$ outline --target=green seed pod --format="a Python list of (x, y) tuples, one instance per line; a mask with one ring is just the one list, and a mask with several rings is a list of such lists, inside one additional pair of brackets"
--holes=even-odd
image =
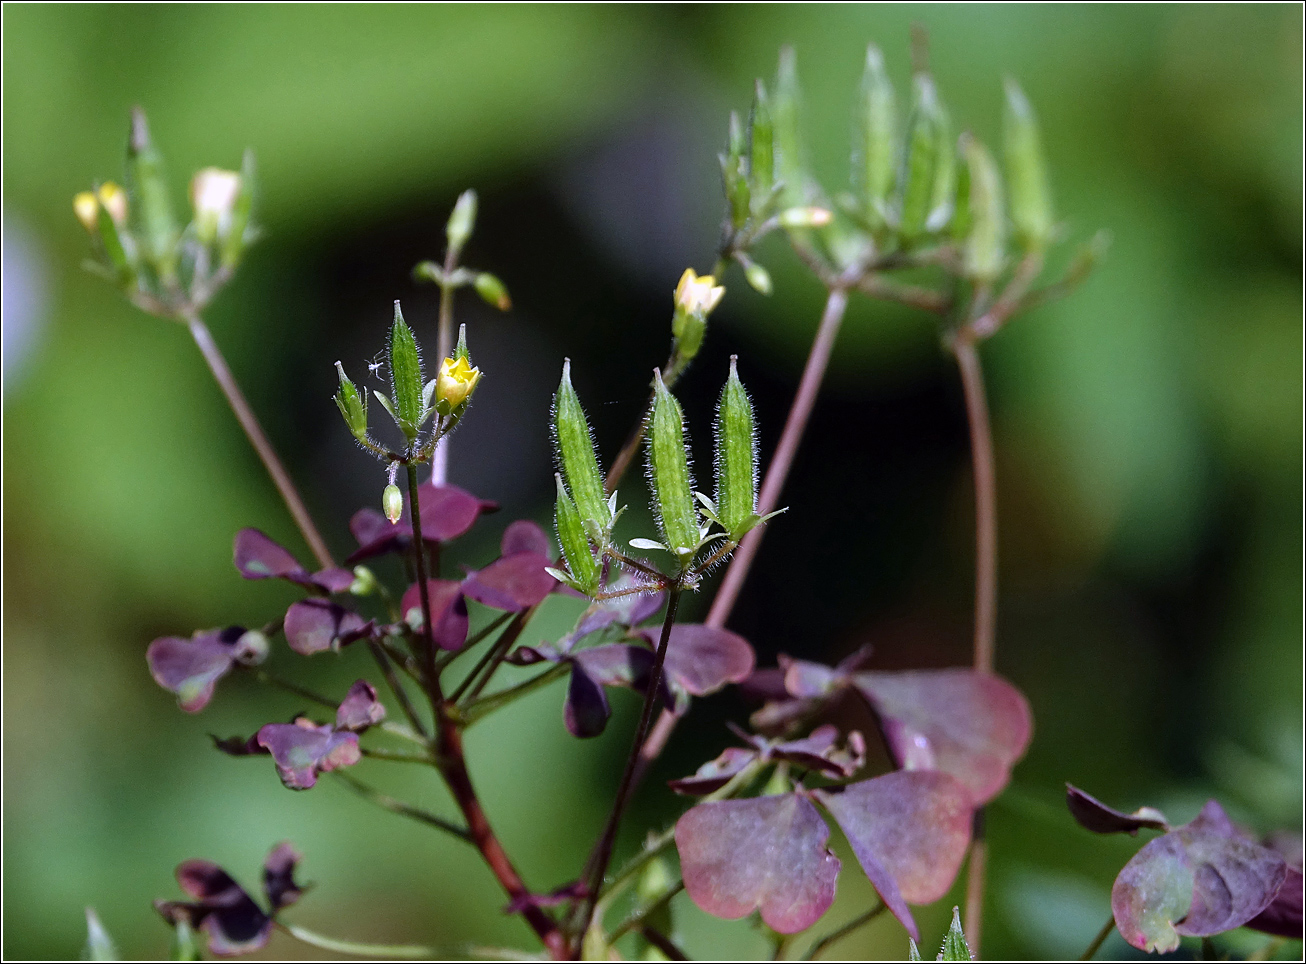
[(761, 294), (768, 296), (772, 293), (773, 289), (772, 281), (768, 271), (763, 266), (749, 260), (744, 266), (745, 276), (749, 285)]
[(782, 202), (787, 206), (803, 205), (808, 201), (807, 180), (800, 123), (801, 95), (798, 81), (795, 51), (787, 46), (781, 50), (773, 109), (774, 150), (776, 174), (783, 183)]
[(653, 508), (666, 544), (684, 563), (688, 562), (687, 553), (692, 553), (699, 541), (698, 515), (696, 510), (684, 431), (682, 408), (663, 383), (660, 372), (655, 369), (655, 395), (649, 420), (648, 445), (648, 474), (654, 499)]
[(397, 524), (402, 515), (404, 501), (402, 493), (398, 486), (392, 483), (386, 486), (383, 492), (382, 504), (385, 517), (393, 524)]
[(591, 593), (597, 585), (599, 571), (598, 564), (593, 555), (580, 513), (567, 491), (560, 474), (555, 474), (557, 497), (555, 509), (555, 524), (560, 546), (569, 571), (580, 588)]
[(719, 398), (715, 428), (716, 458), (716, 504), (719, 521), (734, 539), (741, 536), (750, 522), (755, 521), (758, 471), (758, 447), (752, 404), (737, 374), (736, 356), (731, 356), (730, 371)]
[(365, 397), (360, 394), (354, 384), (346, 375), (341, 362), (337, 361), (336, 366), (339, 378), (339, 389), (334, 399), (346, 423), (354, 437), (363, 440), (367, 434), (367, 411)]
[(222, 242), (221, 261), (223, 266), (229, 269), (237, 266), (245, 249), (252, 211), (255, 185), (255, 175), (254, 156), (252, 151), (246, 150), (243, 156), (240, 180), (240, 189), (232, 209), (231, 220), (228, 232)]
[(730, 209), (731, 223), (736, 229), (746, 224), (750, 211), (750, 189), (745, 170), (744, 153), (744, 137), (740, 119), (734, 111), (730, 115), (729, 138), (727, 151), (721, 158), (723, 181)]
[(964, 961), (968, 962), (973, 959), (969, 946), (961, 925), (958, 908), (954, 906), (952, 920), (948, 933), (945, 935), (939, 955), (937, 959), (941, 961)]
[(1005, 85), (1006, 96), (1003, 123), (1004, 156), (1010, 199), (1011, 217), (1018, 243), (1031, 250), (1040, 250), (1046, 246), (1053, 228), (1052, 208), (1038, 126), (1031, 107), (1023, 92), (1014, 80), (1008, 79)]
[(106, 256), (114, 271), (119, 283), (125, 287), (129, 287), (135, 279), (135, 271), (121, 237), (119, 227), (105, 206), (101, 203), (96, 214), (96, 223), (98, 234)]
[(853, 147), (852, 182), (866, 219), (873, 228), (882, 227), (894, 181), (896, 109), (894, 90), (885, 70), (882, 55), (877, 47), (870, 45), (867, 50), (866, 64), (860, 88), (859, 108), (855, 120), (855, 139)]
[(448, 245), (452, 251), (459, 253), (472, 234), (477, 214), (477, 193), (469, 188), (460, 195), (448, 220), (446, 230)]
[(764, 85), (760, 79), (755, 82), (755, 95), (750, 117), (749, 173), (753, 195), (761, 204), (774, 186), (774, 134), (770, 107)]
[(934, 196), (936, 160), (939, 147), (939, 126), (941, 110), (933, 80), (928, 74), (918, 72), (913, 79), (913, 108), (909, 119), (902, 168), (899, 178), (899, 231), (905, 240), (914, 240), (924, 232)]
[(963, 135), (961, 147), (968, 170), (968, 200), (970, 227), (963, 243), (963, 273), (970, 279), (979, 282), (991, 282), (1001, 272), (1005, 258), (1005, 224), (1002, 188), (996, 165), (989, 153), (979, 141), (968, 135)]
[(605, 531), (612, 519), (612, 511), (605, 496), (594, 443), (587, 418), (570, 380), (570, 360), (565, 358), (561, 381), (554, 396), (552, 417), (555, 451), (558, 463), (582, 520), (594, 523), (600, 531)]
[(502, 311), (508, 311), (511, 307), (511, 300), (505, 286), (502, 281), (492, 274), (483, 272), (477, 274), (474, 283), (475, 290), (484, 301)]
[(389, 340), (389, 360), (392, 391), (391, 395), (400, 428), (410, 440), (415, 438), (421, 417), (422, 403), (423, 373), (419, 350), (413, 334), (403, 319), (399, 303), (397, 299), (394, 304), (394, 318)]
[(163, 171), (162, 159), (152, 142), (145, 114), (141, 108), (135, 107), (132, 112), (128, 149), (128, 166), (136, 193), (147, 257), (164, 280), (175, 279), (179, 230), (173, 212)]
[(936, 123), (936, 146), (929, 214), (925, 225), (928, 232), (940, 232), (947, 224), (953, 212), (957, 163), (954, 138), (950, 116), (944, 106), (940, 103)]
[(961, 155), (961, 162), (957, 167), (957, 178), (953, 217), (949, 226), (952, 239), (959, 245), (963, 243), (969, 234), (972, 222), (970, 208), (970, 169), (965, 156), (965, 144), (970, 136), (967, 132), (960, 137), (958, 150)]
[[(680, 878), (672, 873), (666, 860), (660, 857), (653, 857), (639, 876), (636, 887), (637, 907), (646, 911), (645, 924), (664, 934), (671, 933), (673, 925), (671, 907), (667, 898), (678, 887)], [(647, 909), (659, 904), (660, 901), (662, 905), (648, 914)]]

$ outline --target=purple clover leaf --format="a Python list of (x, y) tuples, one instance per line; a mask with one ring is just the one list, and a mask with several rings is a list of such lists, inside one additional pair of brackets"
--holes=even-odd
[(1141, 807), (1132, 813), (1125, 813), (1110, 807), (1078, 788), (1066, 783), (1067, 806), (1075, 820), (1086, 829), (1099, 834), (1122, 833), (1136, 835), (1140, 829), (1152, 829), (1168, 831), (1170, 827), (1164, 814), (1152, 807)]
[(830, 831), (811, 802), (803, 796), (793, 793), (745, 799), (710, 802), (693, 807), (678, 820), (674, 831), (687, 893), (698, 907), (711, 915), (737, 920), (760, 908), (763, 922), (779, 933), (796, 933), (816, 922), (832, 904), (841, 861), (826, 847)]
[(179, 637), (162, 637), (154, 640), (147, 649), (147, 660), (152, 676), (160, 686), (176, 694), (181, 708), (186, 712), (195, 713), (203, 709), (211, 700), (217, 681), (228, 673), (236, 663), (257, 663), (266, 655), (265, 641), (259, 633), (258, 640), (252, 640), (243, 627), (231, 627), (196, 632), (190, 640)]
[(890, 911), (917, 941), (920, 933), (906, 904), (929, 904), (942, 897), (952, 885), (970, 842), (973, 809), (969, 790), (957, 780), (944, 773), (928, 771), (898, 771), (844, 786), (817, 790), (813, 794), (829, 811), (846, 836), (862, 868)]
[[(427, 584), (431, 616), (434, 627), (433, 636), (435, 642), (441, 649), (454, 650), (462, 648), (466, 641), (469, 623), (468, 611), (460, 582), (450, 580), (428, 579)], [(421, 630), (423, 623), (419, 585), (415, 582), (404, 594), (401, 601), (401, 612), (406, 623), (415, 630)]]
[[(1164, 953), (1177, 949), (1181, 936), (1208, 937), (1243, 925), (1262, 926), (1267, 932), (1297, 937), (1301, 934), (1301, 878), (1279, 852), (1254, 842), (1236, 828), (1216, 801), (1210, 800), (1195, 819), (1147, 843), (1122, 869), (1112, 888), (1112, 910), (1118, 930), (1128, 943), (1142, 950)], [(1130, 818), (1099, 803), (1085, 823), (1074, 806), (1084, 810), (1083, 798), (1092, 799), (1081, 792), (1067, 795), (1077, 819), (1091, 830), (1093, 823), (1107, 827), (1104, 832), (1122, 832), (1120, 817)]]
[[(681, 624), (672, 626), (664, 667), (666, 675), (673, 688), (694, 696), (704, 696), (716, 692), (729, 683), (738, 683), (750, 676), (755, 666), (755, 655), (752, 647), (743, 637), (730, 631), (697, 624)], [(660, 629), (650, 628), (637, 633), (655, 648), (660, 640)]]
[(357, 735), (351, 732), (339, 732), (329, 725), (318, 725), (305, 718), (300, 718), (290, 724), (267, 724), (260, 729), (256, 737), (257, 743), (271, 754), (282, 782), (288, 789), (297, 790), (309, 789), (315, 785), (319, 774), (344, 766), (356, 764), (362, 758)]
[(335, 725), (336, 731), (345, 730), (357, 733), (362, 733), (371, 726), (379, 724), (386, 716), (385, 708), (377, 699), (378, 694), (374, 686), (365, 680), (358, 680), (352, 686), (338, 708)]
[(326, 651), (338, 651), (343, 646), (367, 636), (373, 628), (373, 622), (366, 622), (357, 614), (330, 600), (319, 598), (310, 598), (293, 603), (287, 611), (283, 623), (283, 629), (288, 645), (297, 653), (307, 656)]
[(311, 575), (290, 552), (258, 529), (244, 528), (238, 532), (234, 540), (233, 555), (235, 566), (245, 579), (281, 578), (307, 588), (333, 593), (343, 592), (351, 586), (355, 578), (350, 570), (334, 567), (324, 569)]
[[(428, 483), (419, 487), (421, 511), (421, 529), (423, 541), (437, 543), (452, 540), (469, 530), (480, 514), (497, 510), (497, 503), (479, 499), (459, 487), (451, 485), (436, 486)], [(412, 537), (408, 499), (405, 495), (405, 504), (399, 523), (390, 523), (383, 514), (369, 507), (355, 513), (349, 524), (351, 532), (359, 543), (359, 548), (345, 560), (350, 566), (382, 554), (407, 552), (411, 547)]]
[(517, 520), (506, 529), (501, 542), (501, 556), (485, 568), (470, 572), (463, 581), (462, 590), (465, 596), (489, 607), (511, 612), (520, 612), (535, 606), (560, 585), (546, 570), (554, 562), (552, 543), (541, 527), (529, 520)]
[(163, 918), (174, 926), (183, 920), (191, 927), (206, 934), (209, 951), (215, 955), (228, 956), (252, 953), (261, 949), (267, 944), (272, 928), (273, 918), (279, 910), (297, 901), (304, 891), (293, 877), (300, 856), (287, 841), (273, 848), (265, 862), (263, 871), (264, 891), (271, 910), (266, 913), (228, 873), (217, 865), (205, 860), (187, 860), (176, 868), (178, 884), (194, 901), (155, 901), (154, 905)]

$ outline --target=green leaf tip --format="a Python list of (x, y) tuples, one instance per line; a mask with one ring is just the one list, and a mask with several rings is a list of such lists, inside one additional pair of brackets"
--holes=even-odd
[(938, 959), (940, 961), (969, 961), (973, 960), (969, 947), (960, 923), (959, 909), (954, 907), (950, 928), (944, 938)]
[(1048, 243), (1053, 227), (1052, 206), (1038, 124), (1027, 97), (1015, 81), (1009, 77), (1005, 82), (1005, 95), (1003, 119), (1003, 150), (1010, 200), (1011, 218), (1018, 243), (1031, 250), (1041, 250)]

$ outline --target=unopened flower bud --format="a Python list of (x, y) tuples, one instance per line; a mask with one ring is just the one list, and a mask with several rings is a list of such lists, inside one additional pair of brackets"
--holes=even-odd
[(794, 207), (783, 211), (779, 216), (779, 222), (786, 228), (799, 228), (820, 227), (830, 224), (833, 218), (830, 210), (819, 207)]
[(76, 216), (87, 232), (94, 234), (97, 230), (99, 203), (95, 194), (90, 191), (83, 191), (74, 196), (73, 203), (73, 209)]
[(126, 223), (128, 211), (128, 202), (126, 193), (122, 187), (113, 182), (105, 182), (99, 189), (97, 193), (99, 202), (109, 214), (116, 226), (121, 227)]
[(769, 296), (773, 289), (772, 281), (768, 271), (761, 265), (751, 261), (745, 268), (745, 277), (750, 286), (760, 293)]
[(484, 301), (502, 311), (508, 311), (511, 307), (511, 300), (504, 283), (493, 274), (484, 272), (477, 274), (473, 286)]
[(443, 415), (448, 415), (461, 406), (465, 404), (475, 389), (481, 376), (479, 368), (472, 366), (466, 357), (444, 359), (439, 370), (435, 392), (438, 411)]
[(377, 589), (377, 581), (374, 574), (367, 566), (354, 566), (353, 573), (355, 578), (348, 591), (353, 595), (364, 596), (372, 594)]
[(210, 244), (219, 239), (225, 239), (231, 230), (234, 210), (241, 190), (241, 179), (238, 173), (213, 167), (201, 169), (192, 179), (190, 191), (198, 236), (203, 243)]
[(336, 364), (339, 380), (339, 388), (335, 398), (338, 407), (352, 434), (361, 441), (367, 434), (367, 413), (365, 397), (360, 394), (355, 385), (345, 373), (342, 365), (338, 360)]
[(264, 662), (268, 656), (270, 647), (269, 641), (263, 633), (257, 630), (248, 630), (238, 638), (234, 652), (236, 661), (244, 665), (255, 666)]
[(391, 483), (385, 487), (382, 500), (384, 515), (393, 524), (397, 524), (401, 518), (404, 504), (403, 496), (397, 485)]
[(472, 233), (477, 213), (477, 193), (470, 189), (463, 192), (458, 199), (447, 223), (446, 232), (449, 248), (455, 251), (460, 251)]
[(699, 277), (692, 268), (687, 268), (680, 278), (675, 293), (675, 304), (678, 313), (696, 314), (705, 317), (718, 305), (725, 292), (724, 286), (716, 286), (714, 277), (710, 275)]

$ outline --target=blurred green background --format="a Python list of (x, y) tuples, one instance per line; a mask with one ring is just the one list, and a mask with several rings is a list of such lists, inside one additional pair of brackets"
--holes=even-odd
[[(664, 358), (672, 288), (684, 266), (710, 267), (720, 209), (716, 158), (729, 109), (747, 110), (753, 76), (771, 76), (780, 44), (797, 46), (815, 166), (832, 191), (845, 184), (852, 99), (868, 40), (881, 45), (900, 91), (906, 88), (910, 22), (929, 27), (934, 71), (954, 117), (996, 143), (1004, 74), (1018, 78), (1041, 115), (1059, 214), (1073, 239), (1108, 227), (1115, 241), (1107, 262), (1073, 298), (1024, 317), (987, 345), (1001, 493), (1000, 670), (1028, 693), (1037, 719), (1034, 746), (990, 815), (992, 877), (985, 956), (1060, 956), (1081, 951), (1106, 917), (1111, 879), (1138, 842), (1093, 837), (1072, 824), (1060, 800), (1066, 779), (1125, 809), (1152, 803), (1185, 820), (1212, 794), (1253, 828), (1300, 827), (1302, 808), (1302, 20), (1299, 6), (1028, 7), (4, 6), (4, 955), (40, 959), (77, 954), (91, 903), (128, 956), (160, 956), (169, 937), (148, 901), (177, 894), (172, 867), (189, 856), (217, 860), (253, 888), (268, 848), (292, 839), (316, 888), (290, 919), (342, 938), (433, 943), (456, 956), (470, 943), (532, 945), (471, 849), (368, 807), (329, 779), (310, 793), (285, 792), (268, 764), (216, 755), (206, 734), (244, 733), (303, 707), (231, 679), (203, 715), (187, 716), (148, 677), (143, 649), (154, 636), (274, 617), (296, 593), (239, 579), (230, 564), (233, 532), (258, 525), (309, 558), (183, 329), (138, 314), (79, 265), (88, 247), (69, 200), (96, 179), (120, 177), (129, 106), (145, 106), (181, 199), (190, 172), (207, 164), (235, 167), (246, 145), (258, 153), (264, 238), (208, 320), (336, 551), (349, 551), (348, 515), (379, 500), (384, 474), (350, 444), (330, 401), (337, 357), (358, 376), (381, 345), (394, 297), (423, 338), (433, 340), (434, 295), (408, 279), (413, 263), (442, 253), (444, 217), (461, 188), (479, 189), (483, 213), (466, 260), (505, 279), (516, 305), (507, 317), (460, 300), (484, 382), (454, 450), (453, 479), (506, 508), (462, 541), (462, 559), (483, 564), (510, 518), (550, 516), (546, 406), (565, 354), (609, 456), (639, 413), (648, 369)], [(830, 660), (870, 641), (882, 667), (968, 662), (973, 516), (961, 391), (928, 317), (855, 300), (785, 502), (733, 621), (769, 664), (777, 652)], [(556, 686), (471, 732), (472, 766), (492, 816), (531, 885), (546, 889), (570, 880), (611, 799), (635, 703), (616, 693), (617, 718), (604, 738), (579, 744), (564, 733)], [(683, 393), (701, 447), (729, 354), (757, 399), (765, 451), (775, 443), (819, 310), (821, 292), (778, 242), (761, 253), (777, 280), (773, 298), (755, 296), (737, 274)], [(683, 775), (729, 742), (722, 722), (748, 709), (729, 694), (698, 705), (655, 776)], [(709, 920), (681, 896), (675, 906), (682, 945), (694, 956), (755, 957), (765, 946), (748, 924)], [(339, 690), (369, 670), (363, 652), (306, 662), (279, 649), (273, 666)], [(442, 813), (452, 806), (431, 778), (372, 761), (355, 771)], [(903, 931), (885, 918), (839, 947), (838, 954), (907, 957)], [(845, 873), (825, 930), (865, 908), (869, 889), (844, 850)], [(631, 824), (672, 820), (682, 803), (651, 779)], [(926, 945), (939, 938), (956, 894), (919, 916)], [(570, 613), (558, 602), (529, 633), (559, 631)], [(267, 956), (317, 954), (277, 937)]]

